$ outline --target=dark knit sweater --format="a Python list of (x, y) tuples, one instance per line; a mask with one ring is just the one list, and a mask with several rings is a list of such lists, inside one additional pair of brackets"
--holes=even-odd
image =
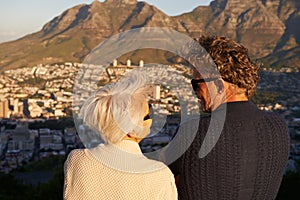
[(200, 200), (223, 200), (270, 200), (275, 199), (279, 188), (288, 159), (289, 149), (289, 136), (287, 127), (284, 121), (276, 115), (268, 112), (259, 110), (252, 102), (235, 102), (227, 104), (225, 123), (220, 137), (212, 151), (205, 157), (200, 159), (198, 155), (202, 142), (206, 134), (210, 121), (210, 117), (202, 117), (200, 121), (198, 133), (189, 148), (182, 157), (170, 166), (171, 170), (176, 174), (180, 174), (180, 183), (178, 189), (179, 195), (179, 199)]

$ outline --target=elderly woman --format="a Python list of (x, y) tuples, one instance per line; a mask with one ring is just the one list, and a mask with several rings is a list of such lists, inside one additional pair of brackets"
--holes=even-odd
[(167, 166), (161, 162), (149, 159), (143, 155), (138, 144), (141, 140), (149, 134), (152, 121), (149, 116), (149, 106), (146, 99), (150, 89), (146, 82), (146, 76), (141, 73), (132, 75), (124, 78), (119, 82), (105, 86), (97, 92), (85, 102), (81, 109), (80, 114), (84, 122), (93, 129), (97, 131), (105, 142), (92, 149), (81, 149), (73, 150), (69, 155), (65, 163), (64, 199), (93, 200), (101, 199), (106, 200), (110, 199), (115, 200), (130, 200), (152, 200), (177, 199), (177, 192), (173, 175)]

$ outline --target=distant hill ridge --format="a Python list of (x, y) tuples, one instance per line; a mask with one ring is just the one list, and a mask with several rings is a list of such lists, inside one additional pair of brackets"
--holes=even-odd
[[(211, 2), (209, 6), (199, 6), (192, 11), (178, 16), (170, 17), (155, 7), (144, 2), (139, 2), (136, 0), (108, 0), (101, 2), (96, 0), (89, 5), (81, 4), (67, 10), (44, 25), (40, 31), (26, 36), (17, 40), (0, 44), (0, 70), (22, 67), (23, 66), (31, 66), (42, 63), (49, 64), (69, 61), (74, 62), (81, 62), (88, 53), (105, 39), (120, 32), (134, 28), (147, 27), (167, 27), (178, 31), (187, 34), (192, 37), (196, 37), (203, 33), (210, 33), (227, 36), (245, 45), (252, 56), (261, 60), (267, 65), (274, 67), (279, 66), (291, 66), (300, 67), (300, 29), (299, 25), (300, 17), (300, 2), (288, 0), (249, 0), (245, 1), (235, 0), (215, 0)], [(149, 52), (144, 57), (145, 60), (153, 58), (154, 52)], [(160, 56), (158, 61), (166, 62), (164, 56)]]

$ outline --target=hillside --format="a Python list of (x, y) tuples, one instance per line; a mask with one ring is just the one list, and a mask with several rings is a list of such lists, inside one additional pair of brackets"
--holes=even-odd
[[(300, 40), (300, 29), (297, 25), (300, 17), (300, 3), (288, 0), (250, 0), (241, 2), (236, 0), (213, 0), (209, 6), (200, 6), (194, 9), (192, 12), (173, 17), (167, 15), (155, 7), (144, 2), (139, 2), (136, 0), (107, 0), (104, 2), (94, 1), (91, 5), (82, 4), (67, 10), (44, 25), (40, 31), (26, 36), (17, 40), (0, 44), (0, 70), (15, 68), (26, 66), (32, 66), (40, 63), (49, 64), (63, 62), (81, 62), (90, 51), (108, 37), (126, 30), (143, 27), (167, 27), (189, 35), (192, 37), (196, 37), (203, 33), (209, 33), (228, 36), (234, 39), (248, 47), (250, 54), (254, 57), (263, 61), (266, 65), (270, 65), (274, 67), (286, 65), (300, 67), (300, 62), (299, 58), (300, 52), (299, 46)], [(155, 50), (148, 50), (144, 52), (134, 52), (126, 57), (134, 55), (145, 60), (150, 60), (156, 58), (155, 62), (160, 62), (164, 63), (169, 62), (168, 58), (169, 54)]]

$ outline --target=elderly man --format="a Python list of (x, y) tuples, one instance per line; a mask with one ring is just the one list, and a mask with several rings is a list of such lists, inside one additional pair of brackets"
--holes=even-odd
[[(193, 78), (191, 82), (195, 93), (199, 100), (202, 110), (211, 114), (207, 116), (201, 116), (197, 135), (188, 149), (177, 161), (170, 165), (171, 170), (179, 178), (178, 185), (179, 199), (203, 200), (244, 200), (251, 199), (266, 200), (275, 199), (279, 188), (288, 158), (289, 150), (289, 138), (287, 126), (283, 120), (273, 113), (263, 111), (258, 109), (249, 99), (254, 92), (259, 79), (258, 74), (259, 67), (249, 58), (247, 49), (241, 45), (228, 38), (219, 36), (209, 37), (203, 36), (196, 40), (209, 54), (218, 69), (219, 75), (203, 76), (199, 69), (203, 66), (196, 66), (193, 70)], [(225, 112), (225, 123), (212, 122), (212, 115), (218, 116)], [(204, 143), (209, 127), (213, 123), (212, 132), (220, 132), (219, 137), (213, 135)], [(202, 158), (199, 152), (206, 144), (215, 144)]]

